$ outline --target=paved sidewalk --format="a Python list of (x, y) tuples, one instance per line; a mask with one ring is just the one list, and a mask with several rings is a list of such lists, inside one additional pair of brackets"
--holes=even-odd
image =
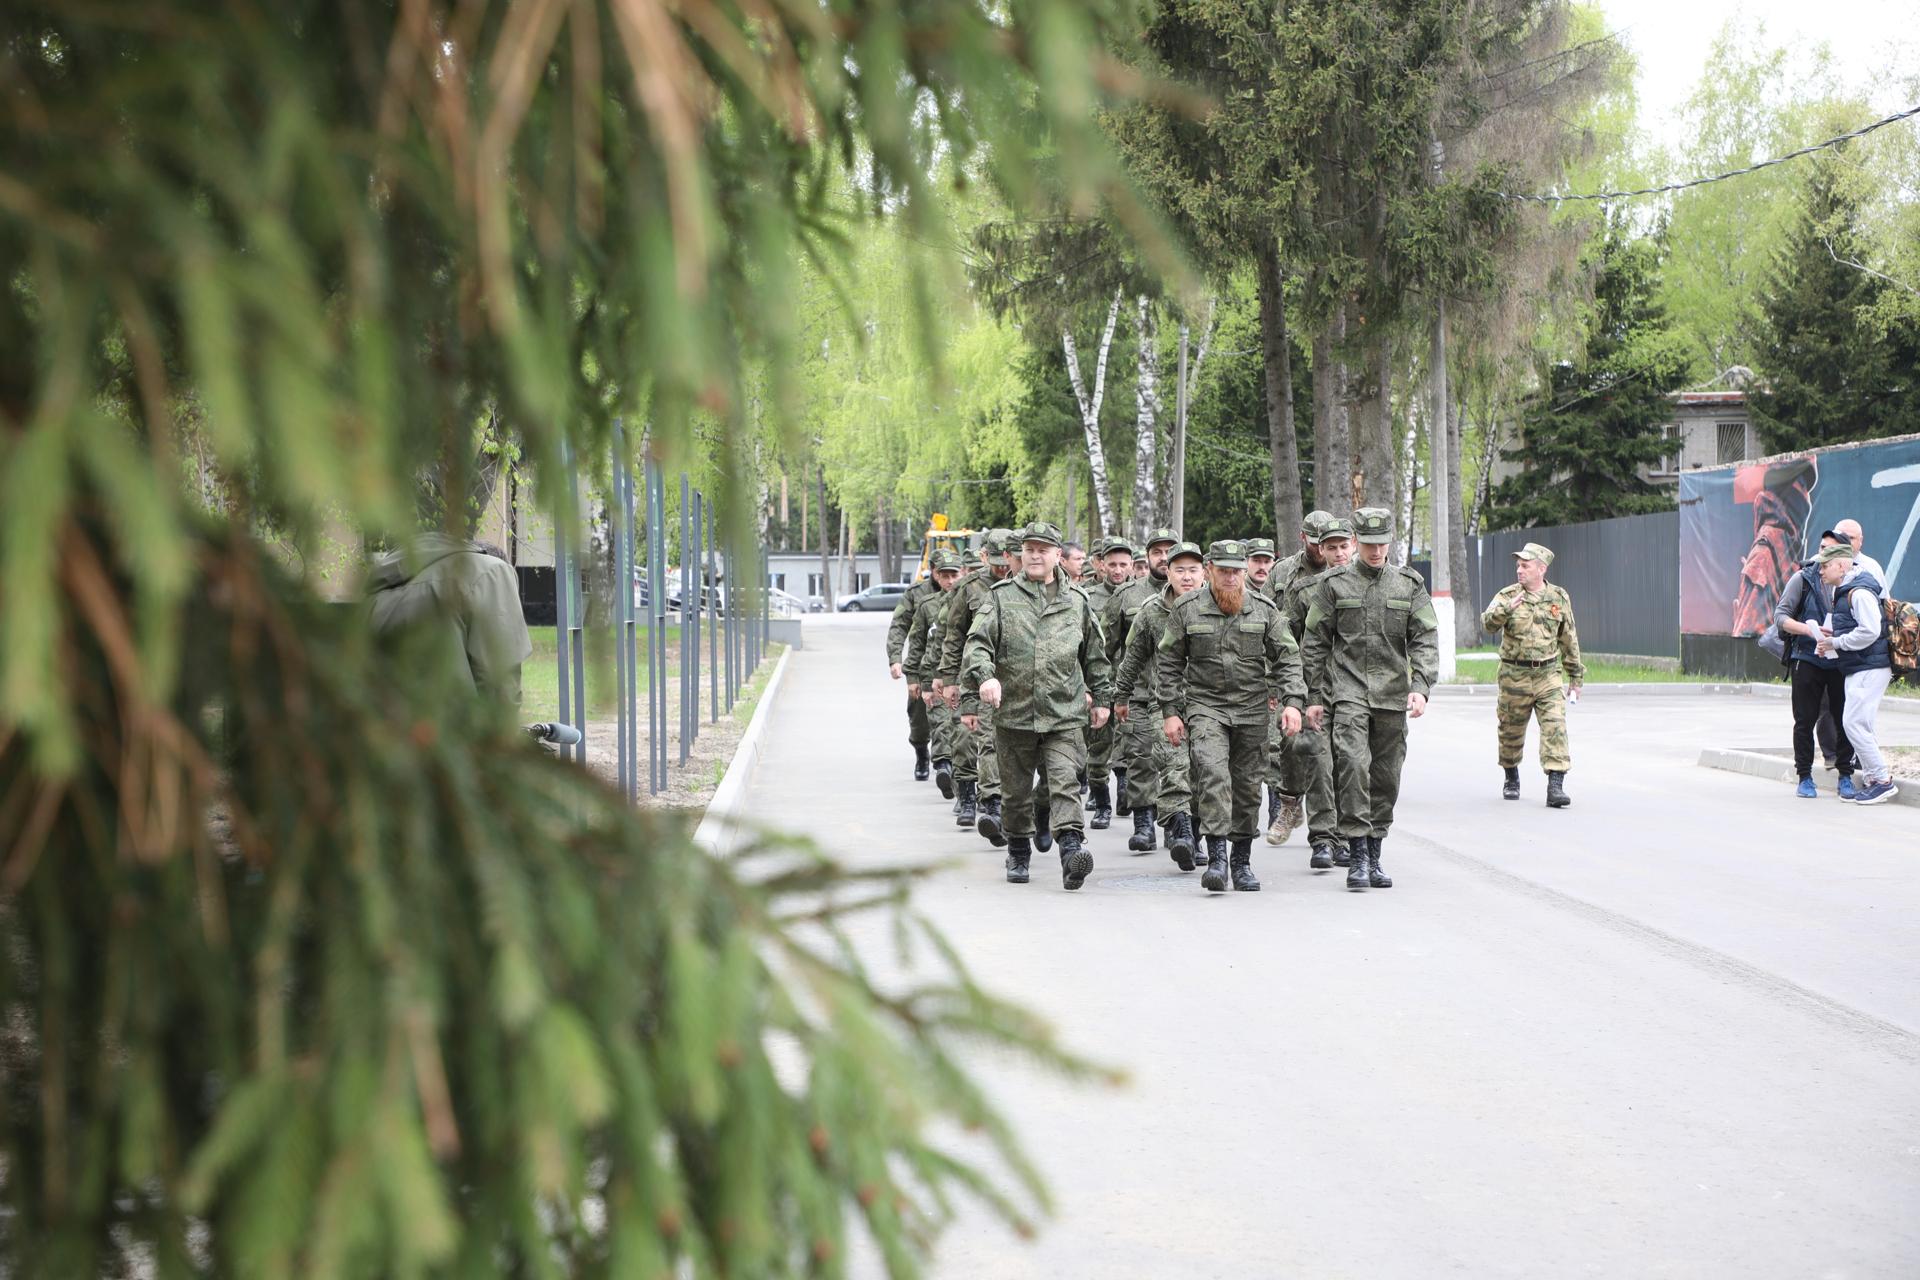
[(1415, 729), (1400, 821), (1385, 850), (1395, 889), (1348, 895), (1341, 872), (1309, 872), (1303, 843), (1255, 847), (1263, 894), (1206, 896), (1160, 852), (1129, 855), (1122, 825), (1090, 836), (1097, 869), (1080, 894), (1062, 892), (1053, 861), (1036, 854), (1033, 885), (1004, 885), (998, 853), (953, 821), (934, 787), (912, 782), (900, 685), (885, 678), (882, 619), (812, 618), (772, 717), (747, 812), (809, 833), (853, 863), (954, 860), (920, 896), (986, 984), (1042, 1010), (1074, 1046), (1131, 1070), (1126, 1090), (1076, 1088), (990, 1059), (980, 1064), (1053, 1184), (1060, 1212), (1032, 1244), (971, 1213), (942, 1242), (939, 1275), (961, 1277), (1561, 1276), (1911, 1276), (1920, 1273), (1920, 813), (1794, 799), (1789, 788), (1694, 766), (1703, 742), (1767, 743), (1787, 734), (1785, 703), (1739, 698), (1590, 698), (1572, 714), (1574, 808), (1546, 811), (1541, 776), (1529, 766), (1521, 803), (1500, 801), (1490, 704), (1443, 698)]

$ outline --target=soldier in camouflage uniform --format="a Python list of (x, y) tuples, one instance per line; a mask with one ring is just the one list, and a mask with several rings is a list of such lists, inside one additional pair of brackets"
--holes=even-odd
[[(1163, 722), (1158, 677), (1158, 647), (1174, 604), (1185, 594), (1199, 589), (1204, 583), (1204, 552), (1196, 543), (1182, 542), (1171, 549), (1168, 559), (1168, 585), (1162, 593), (1148, 600), (1136, 614), (1115, 685), (1115, 718), (1124, 722), (1137, 715), (1154, 727), (1155, 748), (1154, 771), (1157, 790), (1150, 810), (1166, 829), (1168, 849), (1175, 863), (1185, 872), (1194, 869), (1197, 834), (1194, 826), (1189, 744), (1174, 745), (1160, 728)], [(1153, 846), (1136, 838), (1129, 840), (1129, 849), (1144, 852)]]
[(975, 825), (975, 781), (957, 775), (952, 760), (961, 747), (962, 731), (956, 714), (935, 691), (936, 668), (942, 639), (941, 630), (950, 602), (950, 594), (959, 580), (964, 563), (958, 554), (944, 550), (933, 553), (929, 578), (938, 587), (934, 594), (924, 598), (915, 610), (903, 653), (903, 666), (911, 688), (918, 689), (928, 711), (935, 775), (950, 780), (958, 796), (957, 824), (966, 828)]
[(1349, 843), (1348, 889), (1385, 888), (1393, 885), (1381, 866), (1382, 845), (1391, 825), (1405, 758), (1408, 719), (1424, 715), (1429, 691), (1438, 678), (1437, 618), (1423, 579), (1414, 571), (1386, 563), (1393, 518), (1384, 508), (1362, 508), (1353, 514), (1360, 555), (1348, 565), (1319, 575), (1308, 587), (1302, 658), (1311, 699), (1307, 722), (1322, 725), (1331, 710), (1331, 741), (1340, 831)]
[(1557, 809), (1571, 804), (1562, 784), (1571, 764), (1565, 712), (1569, 698), (1576, 700), (1585, 675), (1570, 598), (1563, 588), (1546, 582), (1546, 573), (1555, 553), (1538, 543), (1529, 543), (1515, 553), (1517, 581), (1498, 592), (1480, 619), (1484, 630), (1500, 634), (1500, 664), (1496, 716), (1498, 727), (1498, 759), (1505, 776), (1502, 795), (1512, 801), (1520, 796), (1519, 771), (1529, 719), (1539, 717), (1539, 758), (1548, 781), (1546, 804)]
[(1061, 537), (1055, 526), (1038, 521), (1021, 532), (1022, 571), (995, 585), (970, 627), (962, 664), (963, 711), (969, 728), (977, 727), (983, 708), (996, 708), (993, 727), (1006, 797), (1007, 879), (1013, 883), (1027, 883), (1035, 824), (1035, 773), (1043, 775), (1051, 806), (1045, 820), (1058, 842), (1064, 888), (1079, 889), (1092, 868), (1092, 857), (1084, 848), (1080, 805), (1074, 780), (1085, 753), (1084, 726), (1105, 723), (1111, 702), (1110, 675), (1098, 622), (1084, 592), (1059, 573)]
[[(1297, 737), (1286, 741), (1279, 753), (1281, 767), (1276, 823), (1266, 832), (1269, 843), (1283, 844), (1304, 819), (1307, 826), (1311, 868), (1318, 870), (1350, 865), (1348, 846), (1339, 833), (1329, 733), (1309, 725)], [(1274, 578), (1280, 585), (1278, 597), (1296, 641), (1304, 637), (1307, 587), (1320, 574), (1347, 564), (1353, 555), (1352, 526), (1348, 520), (1317, 510), (1303, 520), (1302, 550), (1277, 566)]]
[[(1103, 605), (1100, 616), (1110, 667), (1118, 668), (1135, 614), (1148, 599), (1165, 589), (1167, 552), (1182, 540), (1178, 532), (1166, 526), (1150, 530), (1145, 549), (1146, 574), (1117, 587)], [(1114, 812), (1124, 815), (1131, 814), (1134, 803), (1130, 784), (1138, 783), (1138, 793), (1149, 802), (1156, 789), (1151, 776), (1154, 746), (1151, 728), (1135, 720), (1114, 730), (1113, 774), (1115, 779)], [(1154, 840), (1153, 825), (1136, 823), (1135, 833)], [(1139, 571), (1140, 561), (1134, 561), (1134, 570)]]
[[(1271, 845), (1283, 845), (1304, 820), (1301, 789), (1293, 785), (1293, 769), (1288, 762), (1288, 748), (1292, 741), (1279, 733), (1276, 721), (1267, 773), (1268, 824), (1265, 839)], [(1325, 511), (1315, 510), (1303, 519), (1300, 535), (1300, 550), (1272, 566), (1265, 580), (1267, 595), (1284, 608), (1289, 588), (1303, 583), (1326, 568), (1318, 550), (1318, 536), (1325, 522), (1333, 517)], [(1296, 641), (1300, 632), (1295, 628)]]
[(1277, 555), (1275, 540), (1261, 537), (1243, 539), (1248, 549), (1248, 588), (1257, 592), (1278, 603), (1280, 598), (1278, 586), (1273, 579), (1273, 572)]
[[(1088, 790), (1087, 804), (1092, 813), (1087, 824), (1093, 829), (1104, 830), (1110, 826), (1113, 814), (1112, 796), (1110, 791), (1111, 755), (1117, 726), (1111, 720), (1101, 728), (1089, 733)], [(1132, 546), (1123, 538), (1110, 538), (1096, 544), (1096, 562), (1100, 570), (1100, 580), (1085, 589), (1097, 616), (1102, 614), (1112, 595), (1130, 582), (1134, 554)]]
[(1171, 609), (1158, 649), (1158, 678), (1166, 739), (1178, 747), (1191, 732), (1191, 779), (1209, 859), (1201, 886), (1208, 891), (1257, 891), (1261, 886), (1251, 870), (1251, 843), (1259, 827), (1260, 787), (1267, 753), (1269, 716), (1279, 704), (1284, 734), (1300, 730), (1305, 692), (1298, 649), (1273, 601), (1245, 588), (1246, 546), (1239, 540), (1213, 542), (1207, 557), (1207, 587), (1182, 596)]
[[(986, 534), (980, 549), (981, 566), (960, 580), (947, 598), (947, 615), (941, 621), (941, 646), (936, 668), (935, 690), (956, 713), (960, 705), (959, 668), (967, 632), (990, 587), (1005, 577), (1008, 571), (1004, 547), (1014, 537), (1010, 530), (995, 527)], [(963, 734), (956, 745), (956, 777), (976, 783), (977, 831), (996, 847), (1004, 846), (1000, 814), (1000, 786), (993, 750), (990, 708), (982, 718), (983, 730)]]
[[(938, 593), (930, 574), (912, 585), (902, 596), (891, 616), (886, 639), (886, 647), (891, 679), (901, 680), (904, 675), (902, 652), (915, 612), (922, 603)], [(921, 782), (929, 777), (929, 755), (930, 725), (922, 690), (909, 681), (907, 703), (909, 726), (909, 741), (915, 756), (914, 779)], [(950, 799), (954, 795), (950, 771), (940, 779), (941, 793)]]

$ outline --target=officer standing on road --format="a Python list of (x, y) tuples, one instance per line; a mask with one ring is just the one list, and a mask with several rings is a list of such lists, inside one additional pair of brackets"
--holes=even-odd
[(1430, 689), (1438, 678), (1437, 618), (1423, 580), (1413, 570), (1386, 564), (1393, 533), (1392, 516), (1383, 508), (1361, 508), (1352, 515), (1360, 556), (1344, 567), (1329, 571), (1309, 584), (1302, 657), (1309, 692), (1308, 723), (1323, 723), (1331, 709), (1331, 740), (1341, 834), (1349, 841), (1348, 889), (1392, 887), (1381, 866), (1382, 844), (1391, 826), (1406, 752), (1407, 721), (1424, 714)]
[(1539, 723), (1539, 757), (1548, 782), (1546, 804), (1554, 809), (1571, 805), (1562, 783), (1571, 763), (1566, 718), (1567, 703), (1576, 702), (1585, 675), (1570, 598), (1564, 588), (1547, 582), (1546, 574), (1555, 554), (1543, 545), (1530, 542), (1514, 553), (1517, 581), (1500, 590), (1480, 617), (1483, 629), (1500, 635), (1500, 662), (1496, 708), (1499, 765), (1504, 772), (1503, 798), (1517, 800), (1520, 793), (1519, 766), (1522, 762), (1528, 721), (1537, 715)]
[[(1168, 559), (1168, 584), (1163, 592), (1148, 600), (1136, 614), (1115, 686), (1115, 719), (1124, 722), (1139, 716), (1151, 726), (1155, 752), (1154, 772), (1157, 791), (1148, 809), (1149, 823), (1155, 814), (1166, 829), (1169, 853), (1183, 872), (1194, 869), (1197, 835), (1194, 825), (1189, 743), (1170, 743), (1161, 727), (1164, 722), (1159, 686), (1158, 648), (1173, 607), (1181, 597), (1200, 588), (1204, 582), (1204, 551), (1192, 542), (1181, 542), (1171, 549)], [(1154, 845), (1137, 835), (1128, 841), (1130, 850), (1149, 851)]]
[[(886, 648), (891, 679), (901, 680), (905, 673), (902, 657), (905, 643), (916, 611), (922, 603), (938, 594), (938, 589), (931, 574), (911, 586), (902, 596), (891, 616), (886, 639)], [(914, 777), (916, 781), (926, 781), (929, 775), (930, 723), (921, 690), (909, 684), (907, 710), (909, 722), (909, 741), (915, 757)], [(943, 794), (951, 798), (951, 781), (942, 783)]]
[[(1109, 786), (1112, 752), (1117, 726), (1110, 720), (1105, 726), (1089, 733), (1087, 805), (1092, 812), (1087, 824), (1094, 830), (1104, 830), (1110, 826), (1113, 814), (1113, 801)], [(1087, 589), (1088, 598), (1097, 615), (1103, 617), (1108, 602), (1116, 592), (1130, 583), (1134, 556), (1132, 545), (1122, 538), (1109, 538), (1096, 545), (1097, 560), (1101, 573), (1100, 581)]]
[[(941, 625), (942, 638), (937, 668), (936, 691), (956, 713), (960, 703), (959, 672), (966, 635), (991, 586), (1009, 573), (1003, 548), (1014, 537), (1010, 530), (995, 527), (986, 534), (980, 549), (981, 566), (959, 582), (948, 598), (948, 612)], [(956, 777), (976, 783), (977, 831), (997, 848), (1004, 844), (1000, 816), (1000, 786), (993, 750), (990, 708), (981, 719), (982, 730), (965, 734), (957, 744)]]
[(1021, 532), (1021, 572), (997, 584), (972, 622), (964, 649), (961, 678), (964, 719), (970, 730), (978, 727), (983, 708), (994, 708), (993, 725), (1006, 799), (1007, 880), (1026, 884), (1035, 826), (1035, 773), (1040, 772), (1051, 800), (1047, 823), (1058, 842), (1064, 888), (1076, 891), (1092, 869), (1092, 857), (1084, 848), (1076, 777), (1085, 753), (1084, 725), (1098, 727), (1108, 719), (1111, 696), (1110, 673), (1098, 622), (1084, 592), (1058, 574), (1062, 537), (1054, 525), (1036, 521)]
[[(1295, 738), (1283, 740), (1281, 792), (1283, 806), (1290, 796), (1296, 805), (1304, 803), (1310, 850), (1310, 867), (1317, 870), (1350, 865), (1350, 852), (1340, 836), (1329, 732), (1308, 724)], [(1323, 512), (1311, 513), (1303, 523), (1315, 531), (1311, 557), (1304, 552), (1283, 562), (1274, 577), (1282, 582), (1281, 607), (1296, 641), (1303, 641), (1310, 584), (1322, 573), (1348, 565), (1353, 555), (1352, 525), (1348, 520)], [(1268, 842), (1284, 843), (1291, 826), (1275, 842), (1275, 831), (1268, 831)], [(1315, 555), (1321, 568), (1315, 572)]]
[[(1110, 668), (1118, 668), (1135, 614), (1148, 599), (1162, 591), (1166, 583), (1168, 551), (1182, 540), (1178, 532), (1166, 526), (1150, 530), (1145, 549), (1146, 574), (1116, 588), (1103, 606), (1100, 617)], [(1151, 777), (1153, 745), (1150, 728), (1135, 720), (1114, 729), (1112, 767), (1115, 783), (1115, 813), (1130, 815), (1133, 803), (1129, 788), (1130, 781), (1138, 781), (1140, 794), (1150, 800), (1155, 790)]]
[(937, 585), (936, 593), (923, 599), (915, 610), (902, 657), (910, 692), (916, 692), (927, 707), (935, 775), (941, 778), (943, 795), (951, 785), (958, 795), (957, 826), (972, 827), (976, 816), (975, 781), (955, 776), (954, 758), (964, 731), (959, 727), (956, 713), (934, 691), (935, 672), (942, 638), (942, 623), (950, 603), (949, 597), (961, 575), (963, 563), (959, 555), (946, 549), (932, 553), (929, 579)]
[(1270, 712), (1280, 705), (1283, 734), (1300, 730), (1305, 692), (1298, 649), (1274, 602), (1246, 588), (1246, 543), (1230, 539), (1213, 543), (1207, 557), (1207, 586), (1180, 598), (1170, 612), (1157, 654), (1166, 740), (1178, 747), (1191, 734), (1192, 784), (1209, 859), (1201, 887), (1213, 893), (1233, 889), (1254, 892), (1261, 887), (1250, 866), (1251, 844), (1259, 826), (1260, 788), (1266, 765)]

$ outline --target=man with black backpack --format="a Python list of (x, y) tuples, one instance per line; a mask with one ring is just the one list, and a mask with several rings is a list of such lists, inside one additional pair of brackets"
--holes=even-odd
[[(1788, 580), (1775, 607), (1773, 621), (1788, 645), (1793, 719), (1793, 748), (1799, 798), (1816, 798), (1819, 792), (1811, 776), (1816, 736), (1823, 709), (1830, 713), (1834, 736), (1833, 762), (1840, 775), (1836, 794), (1845, 801), (1857, 798), (1853, 778), (1855, 755), (1844, 728), (1845, 678), (1837, 657), (1818, 652), (1822, 624), (1833, 610), (1832, 591), (1822, 581), (1817, 558), (1799, 570)], [(1821, 548), (1849, 545), (1831, 530), (1821, 538)]]

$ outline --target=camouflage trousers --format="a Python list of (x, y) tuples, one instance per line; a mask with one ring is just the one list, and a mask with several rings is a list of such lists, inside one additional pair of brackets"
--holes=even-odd
[(1405, 711), (1378, 710), (1360, 704), (1342, 702), (1332, 708), (1331, 749), (1339, 836), (1344, 839), (1368, 836), (1386, 837), (1392, 823), (1406, 754), (1407, 718)]
[(1044, 794), (1049, 798), (1048, 813), (1050, 831), (1084, 830), (1076, 776), (1085, 759), (1085, 740), (1081, 728), (1041, 732), (999, 726), (993, 731), (1003, 791), (1002, 808), (1005, 834), (1009, 836), (1033, 836), (1036, 796)]
[(1498, 730), (1498, 763), (1502, 768), (1516, 767), (1522, 762), (1529, 719), (1538, 717), (1540, 767), (1547, 772), (1570, 771), (1570, 752), (1567, 729), (1565, 695), (1562, 668), (1557, 665), (1532, 669), (1502, 662), (1499, 672), (1496, 711)]
[(1151, 715), (1142, 715), (1137, 707), (1130, 707), (1128, 722), (1113, 729), (1113, 765), (1127, 770), (1127, 785), (1130, 808), (1156, 804), (1157, 774), (1154, 764), (1156, 743), (1165, 737), (1161, 727), (1163, 718), (1157, 709)]
[(1148, 714), (1152, 725), (1154, 772), (1157, 789), (1154, 799), (1159, 824), (1168, 826), (1174, 813), (1192, 814), (1194, 802), (1191, 769), (1191, 746), (1184, 742), (1176, 748), (1166, 737), (1161, 726), (1165, 716), (1159, 707), (1147, 704), (1135, 706), (1129, 715)]
[(1268, 755), (1269, 740), (1266, 723), (1236, 724), (1203, 716), (1186, 720), (1190, 744), (1190, 778), (1200, 835), (1248, 839), (1258, 834), (1262, 786)]
[(967, 731), (960, 723), (957, 712), (950, 710), (942, 699), (936, 698), (927, 709), (930, 731), (931, 753), (934, 759), (954, 760)]
[(1330, 733), (1303, 725), (1301, 732), (1289, 740), (1280, 735), (1281, 745), (1276, 752), (1282, 757), (1281, 779), (1277, 788), (1285, 795), (1302, 797), (1308, 820), (1308, 838), (1311, 843), (1330, 842), (1340, 837), (1335, 791)]
[(1106, 782), (1110, 775), (1110, 763), (1115, 734), (1114, 723), (1111, 719), (1107, 725), (1099, 729), (1088, 729), (1087, 734), (1088, 751), (1087, 772), (1090, 783)]
[(993, 709), (982, 706), (979, 715), (979, 729), (969, 732), (962, 723), (958, 712), (954, 713), (955, 735), (955, 753), (952, 757), (956, 779), (978, 783), (978, 799), (1000, 798), (1001, 786), (995, 746)]
[(909, 744), (917, 747), (929, 744), (930, 739), (930, 723), (927, 709), (918, 694), (908, 694), (907, 714), (909, 722)]

